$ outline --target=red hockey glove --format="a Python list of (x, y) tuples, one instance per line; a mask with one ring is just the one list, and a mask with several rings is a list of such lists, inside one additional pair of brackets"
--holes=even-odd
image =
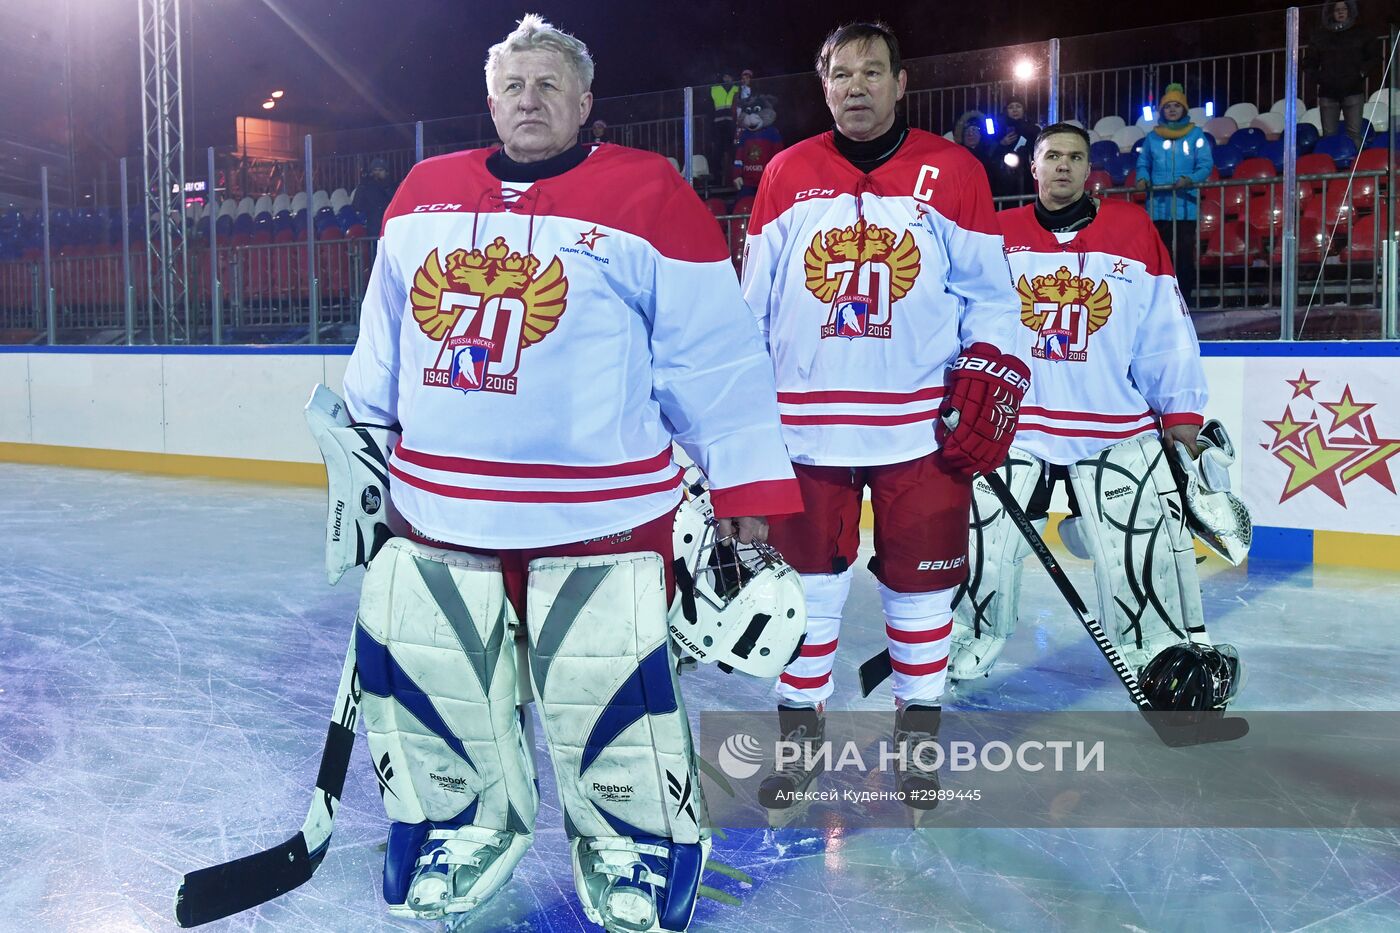
[(1020, 403), (1030, 383), (1030, 373), (1025, 364), (1013, 355), (1002, 353), (990, 343), (977, 342), (964, 349), (952, 366), (950, 390), (941, 409), (941, 418), (937, 427), (944, 463), (951, 468), (969, 474), (989, 471), (1000, 465), (1006, 457), (1014, 437)]

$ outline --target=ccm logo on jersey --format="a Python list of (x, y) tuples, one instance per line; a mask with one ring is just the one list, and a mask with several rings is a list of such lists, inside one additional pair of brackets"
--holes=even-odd
[(954, 569), (964, 565), (966, 561), (966, 555), (955, 558), (930, 561), (921, 561), (918, 566), (918, 571), (938, 571)]
[(1029, 379), (1011, 370), (1004, 364), (992, 361), (981, 357), (959, 356), (952, 366), (953, 370), (966, 370), (972, 372), (981, 371), (994, 378), (1005, 382), (1014, 387), (1020, 388), (1023, 392), (1029, 389)]
[(458, 203), (445, 203), (422, 204), (415, 206), (412, 210), (413, 213), (431, 212), (440, 211), (456, 211), (461, 210), (462, 205)]
[(835, 192), (834, 189), (811, 188), (797, 193), (794, 198), (795, 202), (810, 198), (834, 196)]

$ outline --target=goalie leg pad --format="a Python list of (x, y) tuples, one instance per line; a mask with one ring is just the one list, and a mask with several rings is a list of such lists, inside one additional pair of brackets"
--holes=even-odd
[(1201, 595), (1192, 541), (1181, 499), (1159, 437), (1130, 438), (1070, 467), (1070, 479), (1082, 511), (1079, 528), (1093, 563), (1103, 625), (1130, 668), (1138, 671), (1160, 650), (1183, 641), (1206, 642)]
[(598, 556), (545, 558), (530, 561), (526, 613), (532, 679), (573, 847), (576, 888), (588, 919), (612, 929), (643, 930), (684, 929), (693, 912), (700, 872), (709, 848), (708, 818), (698, 779), (688, 722), (671, 651), (662, 561), (654, 552)]
[(503, 886), (531, 841), (539, 797), (517, 700), (517, 669), (511, 629), (513, 619), (496, 559), (429, 547), (404, 538), (392, 538), (372, 562), (363, 585), (356, 640), (364, 722), (386, 812), (394, 823), (385, 862), (384, 895), (393, 913), (428, 918), (471, 910)]
[[(1016, 627), (1020, 587), (1024, 561), (1031, 549), (985, 481), (974, 480), (968, 552), (969, 577), (955, 598), (951, 649), (947, 676), (955, 681), (987, 675)], [(1040, 460), (1014, 447), (998, 472), (1023, 508), (1029, 503), (1045, 468)], [(1034, 517), (1035, 527), (1043, 533), (1047, 519)]]
[(329, 495), (326, 540), (326, 568), (328, 580), (333, 586), (350, 567), (366, 565), (389, 538), (403, 530), (406, 525), (392, 508), (389, 498), (388, 459), (399, 438), (399, 433), (385, 427), (352, 425), (344, 402), (324, 385), (317, 385), (303, 413), (326, 466)]

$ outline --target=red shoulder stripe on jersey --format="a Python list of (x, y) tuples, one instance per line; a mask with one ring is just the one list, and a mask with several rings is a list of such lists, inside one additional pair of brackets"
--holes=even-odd
[(1110, 415), (1090, 412), (1054, 410), (1035, 406), (1025, 406), (1020, 409), (1021, 418), (1038, 417), (1065, 420), (1085, 421), (1105, 423), (1128, 423), (1153, 417), (1153, 412), (1148, 410), (1136, 415)]
[(671, 461), (671, 451), (667, 449), (648, 459), (608, 465), (584, 466), (557, 464), (500, 462), (430, 454), (411, 449), (401, 442), (395, 449), (395, 456), (407, 463), (439, 471), (481, 475), (527, 478), (568, 479), (608, 478), (651, 473), (665, 468)]
[(916, 423), (922, 421), (931, 421), (939, 415), (939, 408), (919, 412), (883, 415), (830, 414), (816, 415), (806, 415), (780, 414), (781, 422), (786, 425), (798, 426), (805, 425), (893, 425)]
[(641, 485), (589, 490), (551, 490), (545, 491), (488, 489), (451, 486), (426, 480), (404, 471), (391, 459), (389, 467), (391, 475), (414, 487), (445, 498), (524, 503), (565, 503), (596, 502), (639, 497), (678, 488), (682, 483), (683, 475), (680, 469), (669, 479)]
[(875, 404), (897, 404), (941, 398), (946, 392), (946, 387), (939, 386), (921, 389), (911, 392), (889, 392), (850, 390), (825, 390), (805, 392), (778, 392), (778, 400), (780, 404), (817, 404), (840, 403)]

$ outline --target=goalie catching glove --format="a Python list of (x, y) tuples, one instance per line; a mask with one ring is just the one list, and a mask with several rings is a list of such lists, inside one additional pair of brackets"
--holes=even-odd
[(1015, 432), (1020, 404), (1030, 384), (1030, 373), (1024, 362), (1010, 354), (1004, 354), (991, 344), (979, 341), (965, 348), (951, 367), (951, 387), (942, 407), (937, 429), (944, 463), (953, 469), (971, 474), (984, 473), (1000, 465), (1009, 451)]
[(400, 523), (389, 502), (388, 458), (399, 439), (399, 432), (387, 427), (352, 424), (344, 401), (325, 385), (317, 384), (305, 408), (305, 417), (325, 463), (329, 495), (326, 542), (326, 567), (328, 582), (333, 585), (353, 566), (365, 566), (383, 544), (397, 533), (391, 526)]
[(1199, 456), (1193, 459), (1185, 445), (1178, 441), (1170, 443), (1169, 460), (1184, 500), (1188, 526), (1198, 539), (1211, 550), (1233, 565), (1238, 566), (1248, 554), (1252, 538), (1252, 521), (1247, 506), (1231, 492), (1228, 470), (1235, 459), (1235, 449), (1221, 422), (1213, 419), (1203, 426), (1197, 438)]

